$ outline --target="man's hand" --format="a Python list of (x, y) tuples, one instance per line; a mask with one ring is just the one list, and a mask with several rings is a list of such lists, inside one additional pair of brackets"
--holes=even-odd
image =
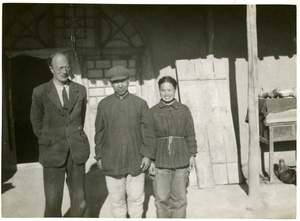
[(144, 172), (149, 168), (151, 161), (149, 158), (145, 157), (142, 159), (141, 167), (140, 165), (141, 169), (142, 167), (142, 172)]
[(102, 163), (100, 158), (97, 162), (97, 164), (98, 168), (102, 170)]
[(195, 159), (194, 158), (196, 157), (192, 156), (191, 156), (189, 160), (189, 169), (190, 171), (194, 169), (195, 167)]
[(156, 168), (154, 162), (151, 162), (151, 164), (149, 170), (149, 175), (154, 176), (155, 176), (156, 172), (155, 170)]

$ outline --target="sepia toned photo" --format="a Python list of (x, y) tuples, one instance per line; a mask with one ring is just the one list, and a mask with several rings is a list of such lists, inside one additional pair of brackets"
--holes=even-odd
[(227, 4), (163, 3), (116, 3), (80, 1), (68, 2), (21, 2), (5, 1), (1, 3), (2, 17), (2, 107), (1, 218), (111, 218), (124, 219), (128, 218), (233, 219), (297, 219), (297, 211), (297, 13), (298, 5), (293, 3), (269, 4), (249, 4), (233, 2)]

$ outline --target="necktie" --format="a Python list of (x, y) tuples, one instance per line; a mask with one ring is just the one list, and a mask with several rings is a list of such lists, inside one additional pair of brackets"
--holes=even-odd
[(63, 103), (64, 103), (63, 107), (65, 110), (69, 110), (70, 106), (70, 104), (67, 94), (66, 89), (67, 88), (63, 87), (62, 95), (63, 99)]

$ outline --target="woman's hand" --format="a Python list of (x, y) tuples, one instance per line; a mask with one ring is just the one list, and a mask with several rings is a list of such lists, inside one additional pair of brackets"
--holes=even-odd
[(190, 171), (194, 169), (195, 167), (195, 157), (193, 156), (191, 156), (189, 160), (189, 169)]

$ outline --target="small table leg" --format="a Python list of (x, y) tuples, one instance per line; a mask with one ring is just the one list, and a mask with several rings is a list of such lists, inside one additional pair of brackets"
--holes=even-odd
[(274, 167), (273, 163), (274, 147), (274, 142), (273, 131), (273, 127), (271, 126), (269, 126), (269, 176), (271, 184), (273, 181), (274, 183), (274, 174), (273, 167)]

